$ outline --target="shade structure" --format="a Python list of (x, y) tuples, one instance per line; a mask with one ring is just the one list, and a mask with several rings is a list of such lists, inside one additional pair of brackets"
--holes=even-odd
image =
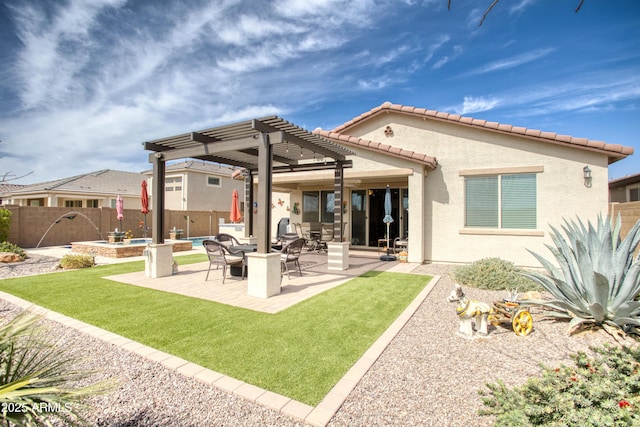
[(120, 231), (122, 231), (122, 220), (124, 217), (124, 206), (122, 197), (118, 194), (116, 201), (116, 217), (119, 222), (120, 220)]
[(238, 191), (234, 188), (232, 195), (232, 203), (230, 213), (230, 221), (234, 223), (238, 222), (242, 219), (242, 215), (240, 211), (239, 202), (239, 196)]
[(389, 242), (389, 238), (390, 224), (394, 222), (394, 220), (391, 214), (392, 212), (392, 205), (391, 194), (389, 185), (387, 185), (385, 194), (384, 203), (384, 214), (383, 223), (385, 223), (387, 227), (386, 238), (387, 254), (380, 257), (381, 260), (386, 261), (392, 261), (396, 259), (395, 256), (389, 254), (390, 248)]
[(147, 186), (147, 181), (143, 179), (141, 186), (141, 211), (144, 215), (143, 232), (143, 237), (146, 238), (147, 228), (146, 220), (146, 216), (149, 212), (149, 204)]

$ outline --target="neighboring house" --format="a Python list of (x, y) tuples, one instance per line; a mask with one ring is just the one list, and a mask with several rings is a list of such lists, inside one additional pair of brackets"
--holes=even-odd
[(14, 184), (0, 184), (0, 206), (9, 204), (5, 202), (5, 198), (2, 196), (6, 193), (9, 193), (16, 190), (21, 188), (25, 186), (24, 185)]
[(628, 176), (609, 181), (609, 201), (613, 203), (618, 203), (635, 202), (640, 201), (640, 173)]
[(4, 203), (22, 206), (62, 207), (71, 208), (115, 208), (117, 196), (122, 196), (125, 208), (140, 205), (141, 184), (145, 177), (139, 173), (128, 172), (106, 169), (98, 171), (52, 181), (27, 185), (1, 193)]
[[(244, 182), (240, 180), (234, 180), (231, 176), (235, 169), (225, 165), (215, 164), (194, 160), (190, 160), (166, 166), (165, 189), (165, 209), (171, 210), (214, 211), (230, 211), (233, 189), (241, 193), (244, 189)], [(148, 179), (148, 190), (150, 197), (153, 197), (152, 170), (143, 172)], [(245, 208), (242, 203), (241, 212)]]
[[(356, 153), (348, 158), (354, 165), (344, 173), (346, 235), (353, 247), (376, 247), (385, 235), (383, 200), (386, 186), (391, 187), (393, 207), (390, 237), (409, 236), (409, 262), (468, 262), (488, 257), (499, 257), (523, 266), (540, 266), (528, 249), (549, 256), (545, 243), (549, 243), (549, 225), (560, 226), (564, 219), (596, 220), (598, 214), (606, 214), (608, 209), (608, 165), (633, 153), (633, 148), (461, 116), (425, 109), (385, 103), (330, 131), (318, 130), (314, 132)], [(315, 171), (273, 175), (273, 186), (290, 191), (291, 223), (333, 222), (333, 171)]]

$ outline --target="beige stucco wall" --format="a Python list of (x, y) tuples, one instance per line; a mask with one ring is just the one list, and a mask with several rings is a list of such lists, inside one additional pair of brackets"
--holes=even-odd
[[(231, 206), (232, 194), (234, 188), (238, 190), (241, 198), (244, 193), (244, 181), (234, 180), (226, 176), (219, 176), (214, 173), (210, 173), (191, 170), (186, 171), (168, 172), (166, 178), (182, 177), (182, 189), (178, 191), (165, 192), (165, 208), (171, 210), (214, 211), (229, 211)], [(207, 185), (207, 176), (218, 176), (220, 179), (220, 187)], [(151, 179), (148, 179), (148, 188), (151, 193), (152, 186)], [(230, 222), (227, 217), (226, 222)]]
[[(500, 257), (524, 266), (539, 265), (526, 250), (530, 249), (550, 256), (543, 243), (549, 243), (548, 224), (559, 226), (564, 218), (574, 219), (577, 215), (584, 220), (595, 220), (598, 214), (607, 212), (608, 185), (607, 157), (603, 154), (489, 132), (468, 127), (393, 114), (384, 114), (348, 131), (351, 135), (434, 156), (439, 160), (439, 167), (424, 178), (423, 224), (410, 223), (414, 230), (422, 225), (421, 235), (424, 243), (424, 261), (449, 262), (467, 262), (487, 257)], [(492, 230), (464, 230), (464, 177), (459, 173), (464, 170), (499, 169), (508, 167), (541, 167), (544, 171), (538, 174), (537, 185), (537, 231), (517, 233)], [(354, 159), (354, 167), (385, 168), (380, 164), (374, 164), (378, 159), (370, 155), (366, 161), (357, 155)], [(586, 164), (591, 168), (593, 177), (591, 188), (584, 187), (583, 168)], [(410, 203), (414, 202), (420, 193), (410, 189)], [(384, 129), (389, 124), (393, 130), (393, 137), (385, 136)], [(410, 228), (410, 235), (416, 235)]]

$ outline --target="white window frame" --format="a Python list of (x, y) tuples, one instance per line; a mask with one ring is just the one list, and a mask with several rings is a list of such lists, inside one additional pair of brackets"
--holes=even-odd
[[(466, 202), (467, 198), (466, 191), (466, 182), (463, 183), (463, 200), (465, 201), (463, 211), (463, 227), (460, 231), (460, 234), (479, 234), (522, 235), (541, 236), (545, 234), (542, 231), (538, 230), (539, 222), (538, 218), (539, 214), (539, 195), (538, 174), (544, 172), (544, 166), (532, 166), (528, 167), (518, 167), (496, 168), (459, 170), (459, 176), (465, 178), (497, 176), (498, 190), (498, 206), (497, 215), (498, 227), (484, 226), (466, 226), (467, 214), (467, 209)], [(506, 175), (518, 175), (520, 174), (535, 174), (536, 187), (535, 202), (536, 209), (535, 228), (503, 228), (502, 223), (502, 177)]]
[[(209, 187), (221, 188), (222, 186), (222, 179), (220, 176), (208, 175), (206, 177), (206, 186)], [(210, 178), (213, 178), (218, 180), (218, 184), (212, 184), (209, 182)]]

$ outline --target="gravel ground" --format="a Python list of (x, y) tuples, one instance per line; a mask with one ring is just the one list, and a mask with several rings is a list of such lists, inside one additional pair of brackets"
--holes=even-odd
[[(507, 327), (489, 327), (488, 337), (470, 339), (459, 335), (455, 305), (445, 301), (454, 283), (449, 276), (452, 267), (441, 265), (424, 265), (417, 268), (422, 273), (443, 275), (441, 280), (407, 324), (356, 387), (330, 422), (330, 426), (412, 426), (491, 426), (492, 418), (477, 416), (477, 410), (482, 406), (477, 392), (487, 383), (502, 379), (509, 385), (521, 384), (528, 377), (541, 374), (540, 361), (548, 366), (571, 363), (569, 354), (606, 342), (618, 342), (603, 331), (587, 331), (571, 337), (567, 336), (567, 324), (534, 318), (534, 331), (527, 337), (518, 337)], [(84, 357), (86, 368), (102, 370), (95, 379), (118, 379), (119, 385), (114, 392), (93, 398), (87, 416), (94, 426), (198, 426), (209, 425), (250, 426), (254, 425), (293, 426), (304, 423), (180, 375), (156, 363), (56, 323), (47, 321), (52, 333), (61, 343)], [(0, 266), (0, 278), (51, 271), (58, 260), (37, 256), (28, 263), (14, 266)], [(465, 290), (469, 297), (489, 302), (504, 298), (504, 292), (483, 291), (469, 288)], [(0, 311), (5, 319), (18, 312), (16, 307), (0, 300)]]

